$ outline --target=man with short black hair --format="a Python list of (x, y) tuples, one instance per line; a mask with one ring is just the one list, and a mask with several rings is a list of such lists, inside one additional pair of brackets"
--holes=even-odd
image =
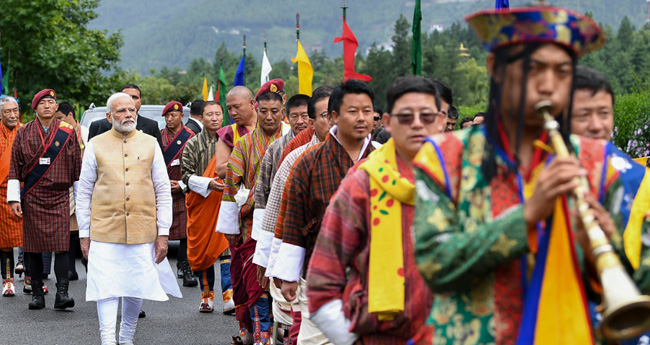
[[(269, 339), (270, 317), (270, 307), (268, 295), (265, 291), (266, 286), (259, 286), (257, 279), (257, 267), (251, 260), (255, 250), (258, 234), (253, 232), (253, 223), (257, 221), (254, 212), (255, 204), (254, 191), (260, 171), (260, 164), (270, 144), (292, 129), (281, 121), (284, 116), (283, 97), (278, 91), (282, 89), (272, 79), (267, 92), (257, 95), (258, 111), (256, 128), (236, 142), (227, 164), (225, 186), (217, 223), (216, 231), (224, 233), (229, 242), (232, 254), (231, 273), (235, 304), (241, 307), (236, 309), (236, 317), (239, 322), (240, 330), (239, 338), (235, 335), (234, 339), (245, 338), (251, 333), (256, 342), (264, 343)], [(239, 208), (235, 197), (241, 187), (249, 191), (245, 203)]]
[(615, 99), (612, 87), (603, 74), (591, 68), (584, 66), (577, 66), (574, 84), (572, 116), (571, 127), (572, 133), (591, 138), (611, 141), (614, 125), (614, 101)]
[(446, 117), (445, 132), (453, 131), (454, 130), (457, 123), (459, 117), (459, 113), (458, 109), (454, 106), (450, 106), (449, 111)]
[(472, 125), (479, 125), (483, 123), (485, 118), (485, 113), (483, 112), (479, 112), (475, 114)]
[(185, 126), (191, 130), (196, 134), (199, 134), (203, 128), (201, 117), (201, 111), (204, 101), (200, 99), (196, 99), (191, 103), (190, 110), (190, 115), (185, 125)]
[(309, 151), (296, 161), (287, 199), (288, 201), (282, 242), (276, 261), (272, 276), (282, 280), (282, 294), (288, 302), (298, 299), (303, 317), (298, 343), (310, 338), (325, 341), (324, 337), (309, 320), (305, 290), (306, 285), (305, 278), (307, 265), (320, 228), (322, 218), (332, 196), (349, 169), (358, 161), (368, 156), (373, 149), (371, 142), (371, 130), (374, 117), (373, 105), (374, 93), (366, 83), (352, 79), (335, 88), (330, 97), (328, 105), (328, 116), (330, 121), (336, 124), (329, 132), (329, 136), (324, 143)]
[[(393, 134), (392, 138), (367, 159), (356, 165), (342, 182), (326, 210), (310, 262), (307, 277), (307, 294), (311, 319), (333, 344), (344, 344), (359, 337), (363, 344), (389, 343), (394, 344), (406, 344), (411, 340), (416, 344), (429, 343), (434, 329), (426, 324), (433, 301), (433, 296), (419, 273), (413, 257), (414, 249), (411, 230), (413, 223), (415, 196), (414, 174), (411, 163), (427, 136), (443, 132), (446, 118), (439, 110), (440, 104), (437, 88), (430, 78), (419, 76), (408, 76), (396, 79), (387, 92), (387, 114), (383, 115), (387, 130)], [(358, 300), (346, 291), (363, 291), (369, 302), (357, 306)]]
[(463, 129), (471, 127), (473, 125), (474, 117), (470, 116), (468, 117), (462, 118), (460, 124), (460, 128)]
[[(155, 137), (162, 150), (162, 138), (160, 134), (160, 129), (157, 122), (151, 119), (138, 115), (136, 121), (136, 129), (154, 137)], [(113, 127), (107, 119), (104, 119), (95, 121), (90, 125), (88, 139), (89, 140), (98, 135), (110, 130)], [(130, 95), (134, 101), (136, 109), (139, 111), (142, 104), (142, 97), (140, 88), (134, 84), (128, 84), (122, 87), (121, 92), (125, 93)]]

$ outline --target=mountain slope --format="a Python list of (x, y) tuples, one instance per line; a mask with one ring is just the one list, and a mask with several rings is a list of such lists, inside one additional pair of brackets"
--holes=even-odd
[[(247, 34), (247, 50), (260, 59), (265, 36), (268, 43), (268, 55), (272, 63), (289, 58), (295, 54), (295, 12), (301, 13), (301, 25), (300, 38), (306, 50), (322, 49), (329, 55), (342, 55), (342, 44), (332, 45), (333, 39), (341, 33), (342, 1), (286, 0), (265, 1), (261, 0), (241, 0), (236, 2), (221, 0), (193, 0), (185, 1), (163, 0), (142, 0), (125, 3), (121, 0), (101, 0), (97, 13), (101, 15), (90, 24), (92, 28), (106, 29), (110, 32), (121, 30), (124, 37), (121, 67), (147, 73), (153, 68), (158, 69), (164, 66), (186, 68), (192, 59), (202, 57), (212, 60), (219, 45), (223, 40), (231, 51), (241, 51), (242, 35)], [(395, 21), (402, 13), (411, 21), (415, 0), (349, 0), (348, 5), (348, 23), (360, 42), (360, 51), (364, 52), (372, 43), (390, 42)], [(580, 12), (592, 11), (597, 21), (617, 28), (623, 16), (627, 15), (635, 25), (640, 26), (645, 22), (646, 0), (557, 0), (554, 5), (571, 8)], [(495, 6), (493, 0), (422, 0), (423, 21), (422, 26), (425, 31), (435, 24), (441, 24), (446, 27), (470, 13)], [(511, 0), (511, 6), (520, 6), (530, 1)]]

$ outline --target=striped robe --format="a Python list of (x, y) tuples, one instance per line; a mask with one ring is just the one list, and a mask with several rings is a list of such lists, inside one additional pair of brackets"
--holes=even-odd
[[(169, 240), (178, 240), (187, 238), (186, 228), (187, 222), (187, 213), (185, 203), (185, 195), (183, 191), (176, 193), (172, 193), (173, 203), (173, 222), (169, 234)], [(176, 134), (172, 133), (166, 126), (161, 132), (163, 147), (163, 152), (171, 144), (173, 143)], [(182, 179), (181, 164), (176, 165), (171, 165), (167, 167), (169, 179), (175, 181), (181, 181)], [(182, 158), (184, 147), (180, 152), (178, 156), (179, 163)], [(192, 138), (195, 134), (192, 134), (188, 140)], [(186, 128), (190, 133), (194, 132)]]

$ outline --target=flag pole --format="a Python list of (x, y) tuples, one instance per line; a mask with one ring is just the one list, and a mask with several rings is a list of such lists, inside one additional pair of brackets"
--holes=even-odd
[(299, 22), (300, 18), (300, 14), (298, 12), (296, 15), (296, 36), (298, 41), (300, 38), (300, 26)]
[(348, 7), (346, 5), (346, 0), (343, 0), (343, 8), (342, 6), (343, 14), (343, 20), (346, 21), (346, 14)]
[[(243, 56), (245, 60), (246, 52), (246, 36), (244, 33), (243, 38)], [(242, 85), (246, 85), (245, 82), (245, 72), (242, 77), (243, 79), (244, 84)]]

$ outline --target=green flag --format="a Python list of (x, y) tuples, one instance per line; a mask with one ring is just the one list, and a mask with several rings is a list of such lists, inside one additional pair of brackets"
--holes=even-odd
[(232, 124), (232, 121), (228, 113), (226, 106), (226, 84), (225, 75), (222, 66), (220, 66), (216, 96), (216, 101), (220, 103), (223, 109), (223, 119), (222, 126), (227, 126)]
[(412, 71), (414, 75), (422, 75), (422, 59), (421, 36), (421, 23), (422, 19), (421, 6), (421, 0), (416, 0), (415, 5), (412, 27), (413, 40), (412, 45), (412, 52), (411, 63)]
[[(1, 85), (3, 86), (3, 90), (0, 90), (0, 94), (5, 93), (3, 94), (9, 95), (9, 89), (10, 91), (9, 83), (10, 67), (8, 63), (4, 75), (3, 80)], [(1, 75), (2, 75), (1, 71), (0, 74)]]

